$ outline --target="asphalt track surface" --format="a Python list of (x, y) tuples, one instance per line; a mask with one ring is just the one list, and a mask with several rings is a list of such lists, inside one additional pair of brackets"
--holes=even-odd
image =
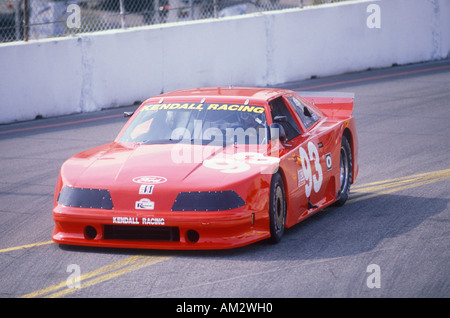
[[(276, 245), (263, 242), (232, 250), (216, 251), (170, 251), (69, 247), (63, 247), (51, 242), (52, 228), (52, 197), (59, 169), (64, 160), (77, 152), (111, 141), (126, 121), (121, 113), (134, 110), (136, 106), (0, 126), (0, 298), (36, 297), (109, 297), (181, 298), (245, 298), (256, 300), (263, 298), (356, 297), (368, 298), (387, 297), (427, 297), (448, 298), (450, 294), (450, 124), (450, 61), (446, 60), (309, 80), (281, 85), (285, 88), (355, 93), (355, 112), (360, 148), (360, 172), (347, 204), (338, 208), (328, 208), (286, 231), (282, 241)], [(79, 281), (71, 280), (77, 272), (81, 274)]]

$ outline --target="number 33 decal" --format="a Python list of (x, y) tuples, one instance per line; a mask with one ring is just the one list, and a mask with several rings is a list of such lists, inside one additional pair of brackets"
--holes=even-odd
[[(322, 184), (323, 178), (323, 174), (322, 169), (320, 164), (318, 151), (315, 145), (310, 141), (308, 144), (308, 155), (302, 147), (299, 148), (299, 153), (301, 160), (303, 173), (306, 181), (305, 188), (305, 193), (308, 198), (311, 193), (312, 187), (316, 193), (320, 190)], [(315, 170), (317, 174), (313, 175), (310, 161), (314, 161)]]

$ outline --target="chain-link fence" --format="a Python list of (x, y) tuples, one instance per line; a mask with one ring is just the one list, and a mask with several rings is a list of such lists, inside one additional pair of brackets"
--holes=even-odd
[(286, 9), (346, 0), (0, 0), (0, 43), (4, 42), (64, 36), (82, 33), (114, 29), (122, 29), (155, 24), (212, 18), (218, 18), (264, 11)]

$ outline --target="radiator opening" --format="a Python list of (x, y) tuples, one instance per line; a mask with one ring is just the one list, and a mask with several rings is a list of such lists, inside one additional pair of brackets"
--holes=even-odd
[(134, 240), (157, 241), (168, 241), (179, 242), (180, 238), (180, 233), (178, 227), (155, 226), (142, 226), (120, 225), (104, 225), (104, 230), (103, 235), (104, 239), (111, 240)]

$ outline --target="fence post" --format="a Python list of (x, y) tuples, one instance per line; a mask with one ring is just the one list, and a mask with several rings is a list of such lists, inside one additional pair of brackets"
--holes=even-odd
[(124, 17), (125, 11), (123, 0), (119, 0), (120, 10), (121, 26), (122, 29), (126, 28), (125, 27), (125, 21)]
[(28, 0), (24, 0), (23, 9), (23, 16), (24, 34), (23, 32), (24, 41), (28, 41), (29, 31), (29, 15)]
[(217, 0), (213, 0), (213, 8), (214, 18), (217, 18), (218, 17), (217, 8), (218, 10), (217, 5)]
[(15, 1), (14, 6), (15, 24), (15, 33), (14, 37), (16, 41), (20, 39), (21, 36), (20, 31), (21, 22), (20, 19), (20, 15), (21, 7), (19, 1)]

